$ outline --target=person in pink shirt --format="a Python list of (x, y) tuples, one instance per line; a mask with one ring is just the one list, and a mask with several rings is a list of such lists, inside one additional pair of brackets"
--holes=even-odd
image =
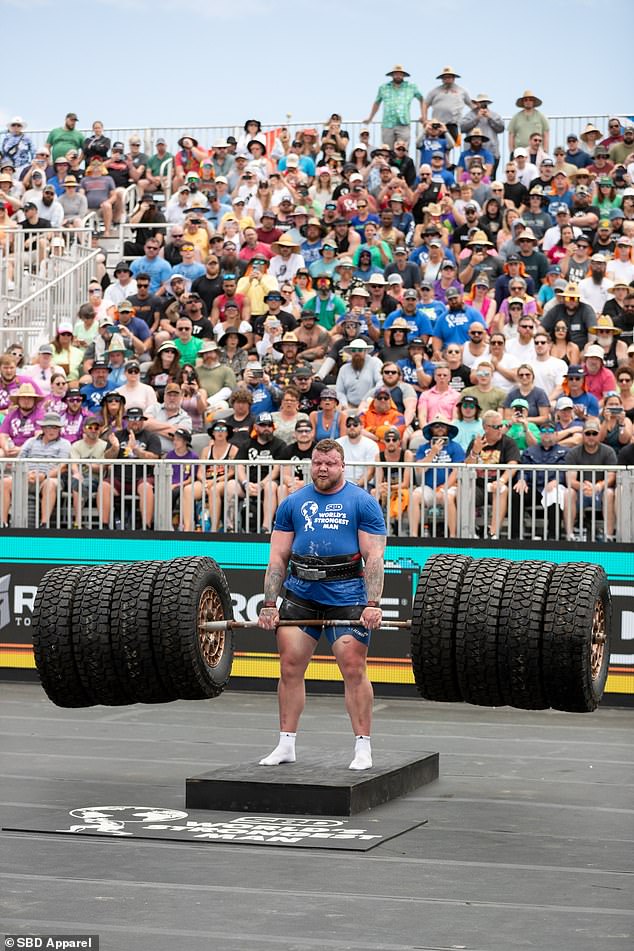
[(604, 366), (604, 352), (602, 347), (596, 344), (592, 344), (586, 349), (584, 360), (586, 391), (592, 394), (601, 402), (604, 398), (606, 393), (617, 390), (616, 380), (613, 372)]
[(16, 457), (24, 443), (39, 431), (39, 423), (43, 414), (41, 404), (45, 396), (37, 391), (31, 382), (26, 382), (21, 384), (19, 388), (9, 395), (9, 399), (14, 408), (9, 411), (0, 425), (0, 455), (9, 458)]
[(18, 365), (16, 357), (9, 353), (0, 355), (0, 414), (7, 412), (12, 406), (10, 399), (11, 394), (16, 392), (23, 383), (31, 382), (37, 394), (41, 394), (41, 389), (38, 384), (27, 375), (23, 373), (18, 373)]
[(421, 430), (428, 421), (440, 415), (451, 419), (454, 415), (454, 410), (459, 398), (460, 394), (450, 386), (451, 376), (451, 371), (447, 365), (443, 363), (436, 366), (434, 373), (434, 385), (422, 393), (418, 401), (418, 417)]

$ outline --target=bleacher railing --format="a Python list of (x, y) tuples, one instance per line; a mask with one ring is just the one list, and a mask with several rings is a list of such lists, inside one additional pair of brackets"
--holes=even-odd
[[(61, 264), (57, 261), (52, 265), (51, 272), (60, 271), (57, 276), (41, 278), (26, 271), (24, 294), (16, 300), (13, 291), (3, 305), (3, 312), (0, 316), (0, 352), (4, 352), (9, 345), (16, 342), (22, 344), (26, 353), (33, 354), (41, 343), (50, 341), (54, 334), (56, 325), (63, 319), (75, 323), (78, 307), (87, 300), (87, 290), (90, 279), (95, 276), (96, 264), (101, 251), (81, 242), (75, 242), (73, 254)], [(48, 264), (52, 259), (44, 257), (42, 263)], [(88, 229), (79, 229), (83, 235), (89, 234)]]
[[(215, 142), (234, 136), (237, 140), (244, 134), (243, 125), (219, 124), (215, 125), (195, 125), (187, 127), (178, 126), (130, 127), (109, 128), (106, 132), (112, 141), (121, 140), (127, 145), (130, 136), (140, 136), (143, 140), (143, 150), (149, 155), (153, 154), (155, 140), (160, 137), (166, 140), (168, 150), (173, 153), (178, 149), (177, 142), (184, 134), (197, 138), (202, 148), (212, 148)], [(630, 112), (617, 110), (609, 113), (578, 115), (558, 115), (548, 116), (550, 127), (550, 152), (557, 145), (566, 145), (566, 136), (571, 132), (580, 133), (587, 123), (591, 122), (607, 135), (607, 121), (610, 116), (630, 117)], [(264, 130), (287, 128), (291, 139), (304, 129), (316, 129), (319, 136), (326, 125), (322, 119), (309, 121), (296, 121), (289, 115), (285, 120), (261, 124)], [(376, 120), (368, 124), (356, 119), (342, 122), (342, 127), (349, 133), (351, 146), (358, 141), (360, 131), (365, 128), (370, 129), (370, 142), (375, 146), (381, 143), (381, 121)], [(508, 156), (507, 135), (506, 130), (511, 117), (504, 116), (505, 132), (500, 135), (501, 159), (503, 163)], [(48, 130), (28, 131), (36, 146), (46, 143)], [(416, 138), (421, 130), (420, 123), (414, 120), (411, 124), (411, 152)]]
[[(244, 461), (185, 460), (181, 463), (165, 460), (36, 460), (0, 458), (0, 481), (12, 528), (173, 531), (268, 533), (273, 522), (273, 509), (282, 499), (310, 480), (310, 462), (247, 463), (249, 480), (245, 485)], [(443, 464), (382, 463), (375, 467), (350, 462), (347, 477), (374, 494), (381, 501), (389, 537), (487, 538), (496, 512), (503, 512), (496, 534), (499, 539), (596, 542), (613, 540), (623, 543), (634, 542), (634, 467), (583, 467), (591, 487), (585, 492), (567, 488), (567, 473), (578, 471), (573, 467), (454, 465), (455, 487), (445, 492)], [(606, 519), (608, 503), (614, 506), (614, 534), (610, 539)], [(574, 495), (574, 517), (567, 518), (567, 506)], [(516, 491), (519, 479), (527, 481), (527, 492)], [(46, 468), (56, 470), (55, 479), (46, 481)], [(543, 496), (540, 477), (551, 485)], [(606, 479), (614, 485), (601, 492)], [(510, 487), (504, 485), (503, 476), (510, 479)]]

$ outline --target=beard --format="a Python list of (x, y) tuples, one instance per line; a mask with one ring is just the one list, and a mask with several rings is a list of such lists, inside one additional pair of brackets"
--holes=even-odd
[(351, 360), (352, 368), (359, 372), (363, 367), (365, 362), (365, 354), (353, 354)]
[(258, 434), (257, 438), (259, 442), (263, 444), (267, 444), (271, 442), (273, 438), (273, 432), (270, 430), (264, 430)]

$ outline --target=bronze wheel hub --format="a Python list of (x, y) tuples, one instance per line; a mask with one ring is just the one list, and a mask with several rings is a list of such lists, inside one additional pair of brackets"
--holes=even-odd
[(218, 666), (223, 655), (225, 646), (225, 631), (206, 632), (202, 627), (204, 622), (224, 620), (224, 612), (221, 600), (214, 588), (208, 587), (202, 591), (198, 611), (198, 634), (201, 652), (206, 664), (211, 668)]
[(591, 651), (591, 670), (592, 680), (596, 681), (600, 675), (603, 666), (606, 640), (606, 626), (605, 611), (602, 599), (598, 599), (595, 604), (593, 619)]

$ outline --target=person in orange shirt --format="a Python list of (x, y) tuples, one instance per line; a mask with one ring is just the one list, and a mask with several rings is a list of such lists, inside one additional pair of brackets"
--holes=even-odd
[(400, 413), (392, 399), (389, 390), (381, 385), (377, 390), (369, 405), (368, 409), (362, 416), (363, 434), (376, 441), (381, 452), (385, 450), (384, 436), (387, 429), (396, 428), (402, 437), (406, 427), (404, 416)]

